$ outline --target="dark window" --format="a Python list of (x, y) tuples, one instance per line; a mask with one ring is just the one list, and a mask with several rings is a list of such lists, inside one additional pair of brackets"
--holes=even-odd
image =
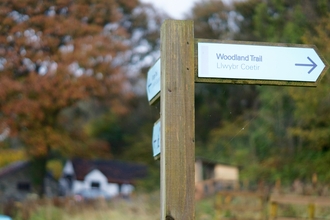
[(207, 163), (203, 163), (203, 180), (213, 179), (214, 177), (214, 173), (215, 165), (213, 164)]
[(5, 191), (5, 186), (2, 184), (0, 184), (0, 191)]
[(91, 182), (91, 188), (100, 188), (100, 183), (98, 182)]
[(18, 183), (17, 184), (17, 189), (21, 191), (25, 191), (29, 192), (31, 189), (30, 183), (28, 182), (20, 182)]
[(69, 174), (65, 174), (64, 177), (67, 181), (69, 188), (70, 189), (72, 189), (73, 185), (73, 175)]

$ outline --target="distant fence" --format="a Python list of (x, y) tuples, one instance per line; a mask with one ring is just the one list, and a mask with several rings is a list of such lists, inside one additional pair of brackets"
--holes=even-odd
[(277, 181), (272, 185), (267, 185), (263, 183), (254, 184), (252, 187), (245, 183), (240, 186), (237, 181), (229, 181), (212, 179), (196, 183), (196, 192), (195, 197), (197, 201), (211, 196), (215, 198), (214, 204), (215, 212), (215, 219), (261, 219), (266, 219), (273, 220), (278, 219), (285, 220), (308, 219), (330, 219), (330, 191), (327, 186), (322, 186), (317, 183), (317, 179), (314, 175), (311, 182), (303, 183), (297, 180), (287, 187), (281, 187), (281, 181)]
[(274, 183), (268, 183), (261, 181), (257, 183), (253, 183), (246, 181), (241, 182), (233, 180), (213, 179), (206, 180), (195, 183), (195, 196), (196, 200), (202, 199), (211, 196), (220, 191), (237, 190), (235, 191), (263, 192), (269, 194), (286, 194), (309, 195), (330, 196), (330, 184), (322, 185), (317, 182), (317, 176), (313, 174), (313, 178), (309, 181), (301, 182), (303, 181), (296, 180), (290, 185), (285, 187), (281, 186), (281, 182), (282, 181), (278, 180)]
[(229, 219), (227, 218), (236, 219), (241, 219), (239, 220), (248, 219), (266, 219), (265, 209), (267, 201), (267, 196), (262, 193), (251, 192), (235, 191), (223, 191), (217, 193), (215, 201), (215, 207), (216, 219)]
[[(291, 219), (316, 219), (316, 208), (319, 207), (321, 208), (324, 207), (328, 210), (329, 210), (330, 210), (330, 198), (328, 197), (312, 196), (290, 195), (271, 195), (269, 199), (270, 207), (269, 215), (270, 219), (278, 219), (278, 208), (280, 204), (299, 206), (303, 206), (302, 211), (299, 216), (295, 216), (290, 218)], [(330, 211), (329, 211), (328, 216), (328, 218), (324, 218), (324, 216), (317, 216), (317, 219), (330, 219)]]
[[(284, 194), (271, 194), (255, 192), (233, 191), (221, 191), (216, 194), (215, 201), (215, 206), (216, 214), (215, 219), (219, 220), (222, 219), (261, 219), (259, 220), (266, 219), (273, 220), (277, 219), (286, 220), (311, 219), (330, 219), (330, 198), (322, 196), (308, 196)], [(319, 211), (317, 216), (316, 212), (318, 209)]]
[(195, 185), (195, 199), (198, 200), (205, 198), (209, 196), (215, 195), (217, 192), (225, 190), (233, 190), (237, 188), (239, 186), (238, 185), (237, 181), (226, 180), (220, 179), (210, 179), (205, 181), (197, 182)]

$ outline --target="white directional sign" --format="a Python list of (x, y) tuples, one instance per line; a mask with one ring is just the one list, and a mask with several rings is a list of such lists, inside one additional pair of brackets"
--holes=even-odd
[(160, 92), (160, 59), (158, 59), (156, 63), (149, 69), (147, 76), (147, 83), (146, 87), (147, 91), (148, 101), (149, 101), (151, 105), (155, 100), (159, 94)]
[(160, 154), (161, 148), (161, 124), (159, 119), (154, 125), (153, 130), (152, 140), (153, 156), (156, 157)]
[(213, 81), (208, 79), (223, 79), (230, 83), (265, 84), (271, 84), (315, 86), (326, 66), (326, 62), (318, 55), (313, 46), (299, 45), (292, 45), (276, 44), (276, 46), (272, 46), (265, 44), (257, 44), (249, 42), (230, 43), (213, 41), (198, 42), (198, 72), (196, 81)]

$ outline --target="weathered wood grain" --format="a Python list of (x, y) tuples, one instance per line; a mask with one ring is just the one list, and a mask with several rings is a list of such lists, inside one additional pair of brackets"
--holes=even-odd
[(194, 199), (195, 195), (194, 174), (195, 148), (194, 82), (194, 40), (193, 21), (185, 21), (167, 20), (162, 24), (161, 31), (161, 143), (161, 219), (189, 220), (194, 219), (195, 211), (195, 203)]

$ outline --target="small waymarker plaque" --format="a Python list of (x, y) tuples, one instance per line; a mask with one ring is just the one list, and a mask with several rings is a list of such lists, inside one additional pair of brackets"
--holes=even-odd
[(161, 62), (159, 58), (156, 63), (149, 69), (147, 76), (147, 83), (146, 87), (148, 99), (150, 105), (154, 103), (159, 97), (160, 91), (160, 64)]
[(157, 159), (160, 154), (161, 148), (161, 144), (160, 140), (161, 136), (161, 125), (160, 121), (162, 120), (157, 120), (159, 121), (155, 122), (153, 129), (152, 141), (153, 155), (156, 159)]
[(290, 85), (305, 86), (316, 86), (318, 81), (322, 78), (322, 74), (327, 68), (326, 62), (317, 54), (315, 46), (277, 44), (273, 45), (265, 43), (243, 42), (238, 42), (212, 41), (198, 39), (198, 67), (197, 82), (207, 82), (257, 84)]

